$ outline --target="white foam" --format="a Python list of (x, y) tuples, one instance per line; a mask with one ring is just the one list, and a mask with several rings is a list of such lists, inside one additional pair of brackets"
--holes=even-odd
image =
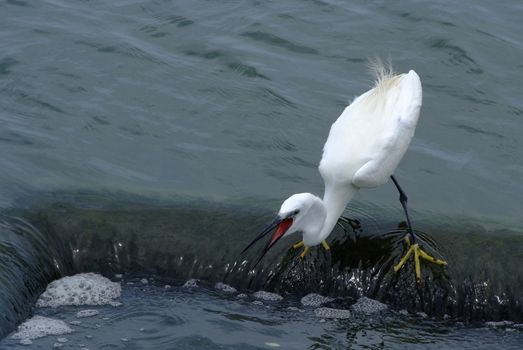
[(29, 339), (21, 339), (19, 343), (22, 345), (30, 345), (34, 343)]
[(279, 301), (283, 299), (283, 297), (278, 294), (264, 291), (258, 291), (253, 294), (253, 296), (254, 298), (266, 301)]
[(324, 318), (342, 319), (346, 319), (351, 318), (351, 312), (348, 310), (340, 309), (336, 309), (330, 308), (322, 307), (314, 310), (314, 312), (317, 317)]
[(194, 288), (199, 287), (199, 280), (197, 279), (189, 279), (189, 280), (185, 282), (185, 284), (181, 287), (186, 288)]
[(223, 292), (228, 293), (234, 293), (237, 291), (236, 288), (233, 287), (229, 285), (225, 284), (221, 282), (219, 282), (215, 284), (214, 288)]
[(11, 338), (16, 339), (20, 339), (25, 341), (39, 338), (44, 337), (50, 335), (61, 335), (71, 333), (72, 329), (64, 322), (60, 320), (53, 319), (37, 315), (27, 320), (23, 323), (17, 328), (17, 332), (12, 335)]
[(389, 308), (387, 305), (373, 299), (365, 297), (361, 297), (356, 303), (351, 306), (351, 308), (354, 312), (369, 315), (381, 312)]
[(488, 321), (490, 322), (485, 322), (485, 325), (489, 327), (495, 327), (493, 328), (501, 327), (505, 327), (510, 326), (514, 324), (514, 322), (510, 321)]
[(145, 285), (149, 283), (149, 281), (145, 278), (144, 278), (140, 280), (141, 283)]
[(301, 303), (303, 306), (314, 307), (319, 307), (320, 305), (324, 304), (333, 300), (332, 298), (325, 297), (321, 295), (315, 293), (311, 293), (301, 298)]
[(78, 318), (82, 318), (95, 316), (99, 314), (99, 311), (91, 309), (86, 309), (88, 310), (82, 310), (77, 312), (76, 317)]
[(113, 299), (120, 297), (121, 291), (121, 287), (119, 283), (112, 282), (108, 279), (98, 274), (92, 273), (83, 273), (53, 281), (48, 285), (46, 290), (39, 298), (36, 304), (37, 307), (57, 307), (65, 305), (102, 305), (111, 303)]

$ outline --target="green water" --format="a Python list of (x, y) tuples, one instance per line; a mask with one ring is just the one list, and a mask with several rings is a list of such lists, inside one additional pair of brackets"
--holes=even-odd
[[(518, 268), (522, 253), (523, 143), (520, 136), (523, 125), (521, 12), (523, 7), (519, 1), (488, 2), (290, 1), (34, 1), (0, 1), (0, 207), (7, 217), (0, 222), (1, 335), (11, 332), (16, 323), (37, 311), (68, 319), (70, 310), (38, 311), (30, 305), (52, 278), (81, 271), (141, 273), (174, 281), (195, 276), (211, 282), (223, 280), (247, 290), (266, 287), (297, 298), (305, 289), (338, 296), (369, 294), (393, 306), (389, 319), (359, 327), (351, 322), (328, 322), (319, 327), (310, 312), (297, 316), (277, 307), (263, 310), (263, 322), (254, 322), (251, 329), (241, 327), (260, 310), (203, 290), (183, 297), (198, 307), (168, 304), (171, 297), (153, 289), (138, 293), (128, 289), (124, 295), (124, 308), (111, 315), (126, 322), (112, 322), (89, 347), (191, 347), (198, 348), (263, 348), (275, 328), (284, 327), (287, 335), (276, 337), (284, 348), (505, 348), (515, 348), (522, 342), (519, 331), (483, 330), (482, 321), (508, 319), (521, 323), (522, 277)], [(255, 276), (236, 260), (238, 252), (283, 200), (294, 192), (322, 193), (323, 185), (316, 167), (330, 126), (349, 102), (371, 86), (366, 60), (373, 56), (390, 57), (398, 73), (415, 68), (422, 80), (424, 95), (422, 112), (414, 140), (395, 174), (409, 195), (415, 228), (433, 237), (441, 254), (449, 260), (448, 277), (437, 273), (422, 302), (411, 279), (402, 276), (399, 285), (391, 282), (390, 265), (401, 251), (401, 234), (395, 231), (403, 217), (393, 185), (360, 192), (346, 215), (363, 223), (363, 233), (337, 231), (331, 257), (315, 254), (304, 270), (285, 269), (292, 256), (282, 245)], [(150, 326), (162, 334), (158, 341), (126, 332), (142, 322), (131, 314), (134, 307), (151, 310)], [(207, 337), (162, 323), (163, 309), (176, 314), (178, 307), (190, 316), (181, 323), (185, 330), (199, 323)], [(404, 319), (395, 312), (404, 307), (412, 311), (423, 309), (438, 317), (450, 312), (452, 321)], [(243, 308), (231, 325), (228, 308)], [(32, 348), (47, 347), (55, 342), (46, 338)], [(229, 327), (239, 327), (239, 333), (224, 339)], [(132, 340), (121, 345), (115, 334)], [(13, 346), (6, 337), (0, 347)], [(174, 262), (184, 255), (187, 265)], [(454, 322), (465, 321), (465, 329)]]

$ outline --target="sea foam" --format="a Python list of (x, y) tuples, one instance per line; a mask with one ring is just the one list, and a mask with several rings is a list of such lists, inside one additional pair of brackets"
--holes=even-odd
[(111, 304), (115, 298), (121, 297), (121, 287), (119, 283), (112, 282), (108, 279), (98, 274), (92, 273), (83, 273), (72, 276), (62, 278), (52, 282), (48, 285), (46, 290), (39, 298), (36, 304), (37, 307), (57, 307), (65, 305), (98, 305)]
[(72, 329), (63, 321), (45, 317), (37, 315), (27, 320), (18, 327), (17, 332), (12, 335), (11, 338), (16, 339), (21, 339), (23, 345), (25, 343), (29, 344), (28, 340), (44, 337), (50, 335), (61, 335), (71, 333)]

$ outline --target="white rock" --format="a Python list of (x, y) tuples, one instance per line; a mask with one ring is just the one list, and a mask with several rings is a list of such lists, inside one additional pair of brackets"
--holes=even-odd
[(120, 297), (121, 291), (121, 287), (119, 283), (112, 282), (108, 279), (100, 275), (92, 273), (85, 273), (63, 278), (53, 281), (48, 285), (46, 290), (39, 298), (36, 304), (37, 307), (56, 307), (66, 305), (102, 305), (110, 303), (114, 299)]
[(234, 293), (237, 291), (236, 288), (233, 287), (229, 285), (225, 284), (221, 282), (219, 282), (215, 284), (214, 288), (223, 292), (228, 293)]
[(384, 311), (384, 310), (389, 309), (387, 305), (375, 300), (365, 297), (361, 297), (356, 303), (351, 306), (352, 311), (369, 315)]
[(314, 310), (315, 316), (321, 318), (342, 319), (346, 319), (351, 318), (351, 312), (348, 310), (341, 309), (337, 309), (322, 307), (323, 308), (318, 308)]
[(41, 316), (35, 316), (28, 320), (23, 323), (17, 328), (17, 332), (10, 336), (14, 339), (30, 340), (39, 338), (44, 337), (50, 335), (61, 335), (71, 333), (72, 329), (64, 322), (60, 320), (53, 319)]
[(324, 304), (333, 300), (332, 298), (325, 297), (321, 295), (315, 293), (311, 293), (301, 298), (301, 303), (303, 306), (312, 307), (318, 307), (323, 304)]
[(268, 292), (264, 291), (258, 291), (253, 294), (253, 297), (256, 299), (267, 301), (280, 301), (284, 298), (283, 297), (275, 293)]
[(99, 314), (99, 311), (91, 309), (86, 309), (88, 310), (82, 310), (77, 312), (76, 315), (77, 318), (82, 318), (95, 316)]
[(199, 280), (197, 279), (189, 279), (189, 280), (185, 282), (185, 284), (181, 287), (186, 288), (192, 288), (199, 287)]

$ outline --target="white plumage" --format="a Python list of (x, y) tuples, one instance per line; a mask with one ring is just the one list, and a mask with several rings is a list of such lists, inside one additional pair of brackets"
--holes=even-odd
[(323, 200), (309, 193), (296, 194), (287, 199), (282, 205), (275, 221), (254, 240), (246, 249), (267, 233), (276, 228), (272, 238), (265, 248), (264, 254), (282, 237), (298, 231), (303, 232), (303, 243), (306, 248), (320, 244), (328, 237), (348, 203), (360, 188), (372, 188), (386, 183), (395, 170), (407, 149), (413, 136), (420, 112), (422, 101), (422, 88), (419, 76), (412, 70), (406, 74), (394, 75), (381, 65), (377, 65), (375, 87), (354, 99), (333, 124), (323, 150), (323, 155), (319, 165), (319, 170), (325, 184)]

